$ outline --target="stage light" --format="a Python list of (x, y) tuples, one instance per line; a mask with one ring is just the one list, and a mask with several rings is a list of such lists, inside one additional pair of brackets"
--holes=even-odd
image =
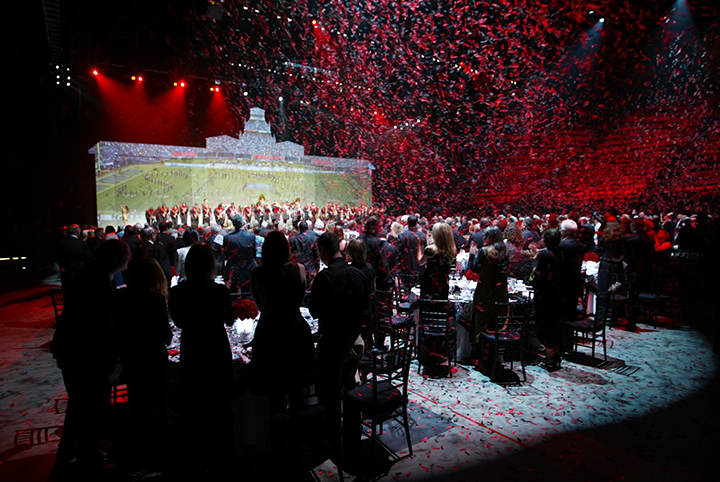
[(184, 83), (186, 82), (182, 81), (180, 83), (180, 87), (183, 88), (184, 88), (186, 84)]
[(175, 82), (173, 83), (174, 87), (177, 87), (179, 85), (177, 84), (179, 83)]
[(99, 73), (96, 69), (92, 71), (92, 72), (94, 76), (98, 76), (99, 74)]
[(143, 81), (143, 77), (141, 76), (139, 76), (138, 79), (139, 82), (142, 82)]
[(67, 81), (66, 86), (70, 86), (71, 84), (72, 83), (68, 82)]
[(131, 76), (131, 80), (135, 81), (136, 80), (136, 76)]
[(600, 18), (599, 22), (602, 23), (606, 22), (605, 21), (605, 20), (604, 18)]
[(216, 87), (214, 88), (215, 92), (219, 92), (219, 87)]
[(243, 91), (243, 96), (248, 96), (248, 92), (246, 90), (244, 93)]
[(284, 98), (281, 96), (279, 96), (278, 99), (279, 102), (283, 102)]

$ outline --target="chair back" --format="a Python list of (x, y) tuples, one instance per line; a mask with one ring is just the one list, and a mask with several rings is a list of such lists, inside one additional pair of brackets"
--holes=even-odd
[(420, 278), (419, 274), (399, 274), (398, 277), (397, 284), (396, 288), (399, 296), (407, 297), (410, 293), (411, 289), (416, 286), (419, 286)]
[(507, 303), (495, 302), (497, 316), (495, 332), (495, 340), (500, 343), (517, 342), (523, 342), (526, 335), (526, 324), (527, 326), (530, 303), (526, 302), (519, 302)]
[(595, 315), (593, 316), (595, 332), (601, 329), (607, 324), (611, 311), (612, 300), (613, 291), (609, 291), (597, 294), (595, 309)]
[(52, 288), (50, 291), (56, 320), (62, 313), (64, 306), (64, 290), (61, 288)]
[(395, 313), (395, 300), (391, 291), (376, 290), (374, 297), (375, 301), (375, 312), (377, 320), (381, 320), (387, 318), (392, 318)]
[(407, 397), (407, 391), (410, 365), (412, 353), (412, 347), (409, 338), (409, 329), (406, 338), (395, 347), (385, 351), (377, 351), (373, 353), (373, 395), (374, 399), (378, 399), (378, 388), (380, 385), (379, 381), (387, 381), (397, 389), (401, 389), (403, 396)]
[(419, 309), (420, 325), (429, 326), (443, 326), (447, 325), (450, 318), (449, 301), (447, 300), (436, 300), (425, 298), (421, 298), (419, 301)]

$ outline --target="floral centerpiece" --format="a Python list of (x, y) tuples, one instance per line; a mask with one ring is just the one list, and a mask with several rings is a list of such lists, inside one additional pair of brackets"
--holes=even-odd
[(234, 302), (232, 306), (235, 318), (242, 320), (247, 319), (255, 319), (259, 313), (252, 299), (239, 299)]

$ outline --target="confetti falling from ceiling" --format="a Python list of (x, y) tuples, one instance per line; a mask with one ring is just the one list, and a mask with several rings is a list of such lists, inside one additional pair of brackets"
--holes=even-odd
[[(720, 148), (718, 59), (720, 34), (718, 9), (702, 2), (680, 1), (492, 1), (380, 0), (220, 1), (172, 2), (173, 9), (144, 10), (146, 35), (134, 35), (138, 54), (128, 62), (143, 63), (143, 50), (155, 60), (160, 55), (174, 69), (220, 80), (236, 118), (246, 119), (252, 106), (264, 108), (277, 140), (291, 140), (305, 146), (307, 154), (369, 159), (375, 165), (373, 199), (393, 211), (411, 210), (457, 212), (467, 209), (534, 206), (548, 208), (604, 205), (611, 202), (628, 208), (658, 189), (668, 191), (667, 166), (677, 169), (677, 183), (663, 208), (718, 195), (720, 172), (711, 165)], [(117, 31), (125, 31), (134, 13), (116, 6)], [(606, 183), (587, 193), (587, 185), (602, 177)], [(153, 22), (162, 16), (164, 29), (152, 29)], [(130, 2), (135, 9), (142, 9), (142, 2)]]

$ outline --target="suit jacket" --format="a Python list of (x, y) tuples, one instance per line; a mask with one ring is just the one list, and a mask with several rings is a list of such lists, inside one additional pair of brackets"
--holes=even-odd
[(291, 250), (293, 256), (297, 262), (304, 265), (311, 279), (317, 271), (319, 257), (317, 247), (317, 237), (310, 231), (306, 231), (292, 237), (290, 240)]
[(56, 259), (60, 268), (61, 280), (63, 288), (67, 288), (68, 283), (75, 278), (78, 273), (93, 261), (93, 255), (87, 243), (74, 236), (69, 236), (57, 243), (56, 250)]
[(136, 260), (142, 257), (150, 257), (158, 261), (169, 284), (172, 276), (169, 258), (165, 249), (161, 246), (151, 241), (147, 240), (141, 243), (132, 254), (133, 254), (133, 260)]
[(239, 229), (224, 237), (223, 243), (225, 254), (227, 261), (225, 266), (224, 275), (226, 281), (234, 285), (242, 285), (250, 281), (250, 271), (257, 265), (255, 261), (256, 253), (256, 243), (254, 234), (250, 233), (244, 229)]

